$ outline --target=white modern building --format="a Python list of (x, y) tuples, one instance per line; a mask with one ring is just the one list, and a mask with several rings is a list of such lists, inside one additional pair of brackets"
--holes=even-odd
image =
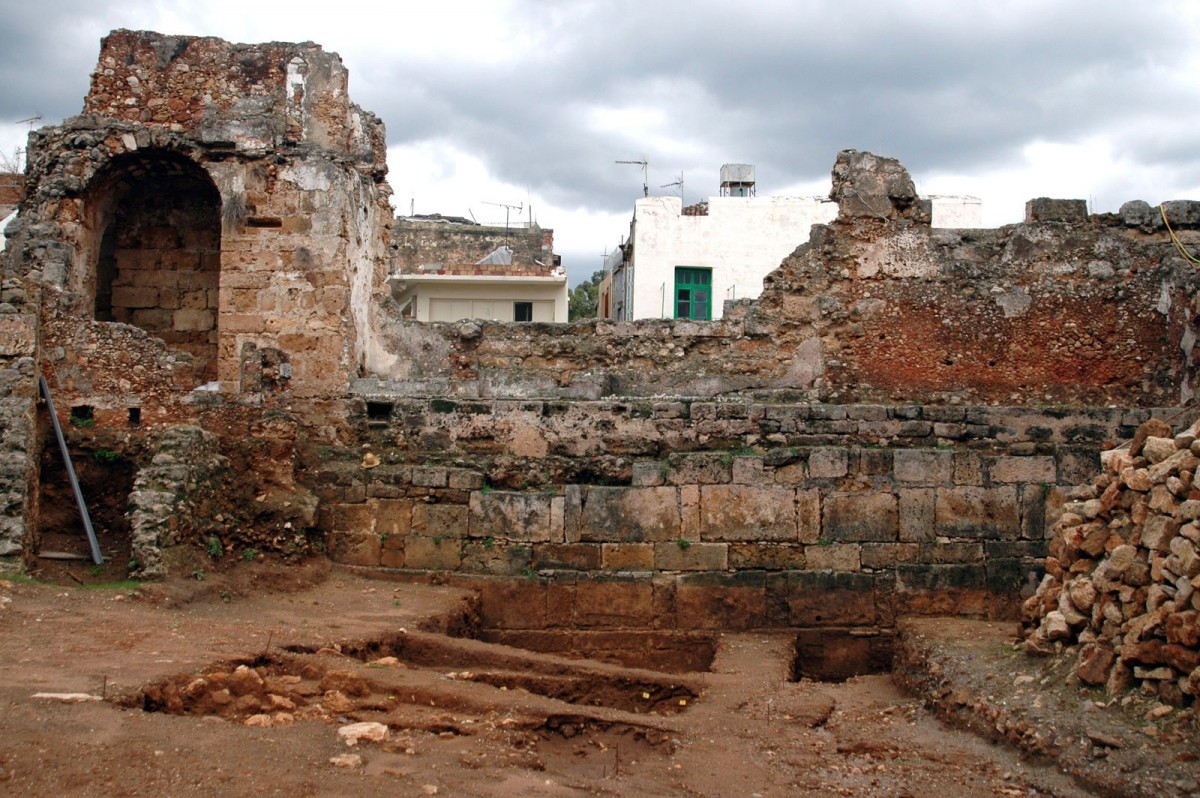
[[(660, 318), (719, 319), (726, 300), (751, 299), (761, 294), (763, 278), (808, 239), (812, 225), (829, 223), (837, 216), (837, 203), (821, 197), (755, 197), (754, 167), (742, 164), (725, 164), (721, 170), (721, 195), (685, 209), (680, 198), (665, 195), (636, 200), (629, 238), (605, 262), (611, 280), (601, 290), (597, 314), (624, 320)], [(934, 227), (981, 227), (981, 200), (973, 197), (926, 197), (931, 200)]]

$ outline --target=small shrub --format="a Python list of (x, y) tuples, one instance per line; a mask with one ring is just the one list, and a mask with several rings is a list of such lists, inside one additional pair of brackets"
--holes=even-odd
[(206, 542), (206, 549), (209, 556), (215, 559), (221, 557), (223, 553), (223, 547), (220, 540), (215, 536), (210, 536)]
[(254, 560), (259, 552), (254, 548), (247, 548), (243, 553), (242, 559), (246, 562), (250, 562)]
[(483, 542), (485, 549), (490, 549), (494, 546), (495, 542), (494, 537), (488, 536), (490, 537), (485, 538)]
[(109, 449), (100, 449), (93, 452), (93, 458), (98, 462), (104, 464), (111, 464), (121, 459), (121, 455), (117, 452)]
[(677, 545), (681, 550), (686, 551), (692, 545), (691, 541), (681, 538), (676, 541)]
[(206, 577), (206, 572), (200, 568), (195, 568), (191, 574), (191, 578), (197, 581), (203, 581)]

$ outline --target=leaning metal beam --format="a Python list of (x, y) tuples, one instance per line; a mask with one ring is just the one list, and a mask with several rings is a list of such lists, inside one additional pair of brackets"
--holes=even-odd
[(90, 517), (69, 452), (62, 429), (55, 410), (49, 387), (44, 375), (39, 375), (40, 389), (48, 407), (50, 417), (82, 521), (87, 534), (93, 562), (98, 565), (104, 562)]

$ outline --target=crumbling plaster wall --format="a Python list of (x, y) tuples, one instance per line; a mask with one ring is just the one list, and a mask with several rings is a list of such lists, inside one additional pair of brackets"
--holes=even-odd
[[(396, 218), (392, 231), (392, 245), (395, 270), (399, 274), (433, 273), (437, 274), (550, 276), (561, 259), (553, 253), (553, 230), (542, 228), (535, 224), (527, 226), (518, 222), (511, 228), (440, 220), (429, 218)], [(477, 264), (502, 245), (513, 250), (512, 264)]]

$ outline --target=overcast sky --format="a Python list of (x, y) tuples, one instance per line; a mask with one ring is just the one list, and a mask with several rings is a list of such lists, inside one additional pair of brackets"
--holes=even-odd
[(620, 242), (642, 187), (641, 168), (613, 162), (647, 158), (651, 193), (672, 193), (681, 173), (687, 203), (718, 193), (718, 167), (727, 162), (755, 164), (759, 195), (825, 195), (837, 151), (853, 147), (901, 159), (923, 192), (979, 195), (989, 227), (1021, 220), (1026, 199), (1039, 196), (1088, 198), (1094, 211), (1113, 211), (1128, 199), (1200, 198), (1200, 2), (1172, 1), (1045, 0), (972, 2), (968, 0), (732, 2), (653, 0), (372, 3), (348, 0), (278, 3), (146, 0), (0, 0), (0, 153), (10, 160), (29, 128), (17, 120), (40, 115), (47, 125), (79, 112), (103, 34), (119, 27), (251, 42), (312, 40), (340, 54), (349, 69), (351, 99), (385, 121), (391, 182), (398, 211), (438, 212), (503, 223), (504, 209), (487, 203), (523, 204), (543, 226), (552, 227), (573, 284), (600, 267), (602, 253)]

